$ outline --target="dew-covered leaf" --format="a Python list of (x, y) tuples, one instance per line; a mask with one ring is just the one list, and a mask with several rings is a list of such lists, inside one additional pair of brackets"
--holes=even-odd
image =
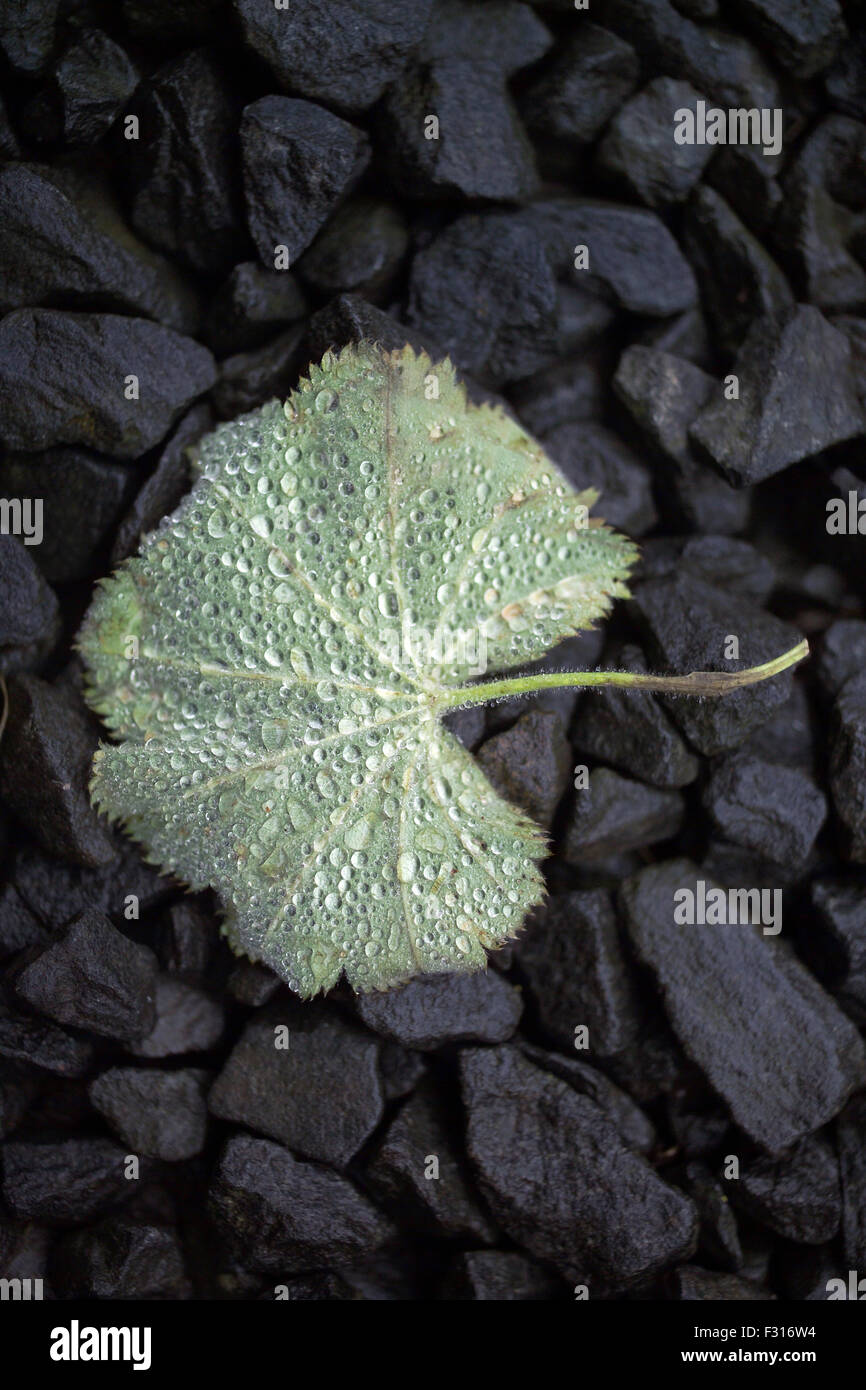
[(480, 968), (489, 950), (511, 938), (543, 891), (537, 862), (547, 851), (540, 829), (492, 790), (480, 768), (439, 720), (473, 677), (534, 660), (563, 637), (590, 625), (621, 594), (635, 551), (629, 542), (586, 516), (596, 494), (575, 492), (531, 438), (500, 410), (469, 405), (450, 364), (364, 344), (324, 358), (284, 406), (275, 401), (213, 432), (198, 447), (198, 478), (184, 502), (98, 590), (79, 639), (88, 672), (88, 698), (117, 742), (99, 747), (91, 786), (96, 804), (145, 846), (148, 857), (196, 888), (214, 886), (225, 905), (224, 931), (235, 950), (267, 963), (304, 997), (332, 986), (342, 972), (357, 989), (387, 988), (420, 972)]

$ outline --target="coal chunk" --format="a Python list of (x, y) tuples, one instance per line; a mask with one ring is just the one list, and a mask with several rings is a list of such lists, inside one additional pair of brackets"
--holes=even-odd
[(192, 407), (182, 418), (161, 449), (153, 470), (137, 493), (131, 506), (124, 516), (114, 535), (110, 561), (114, 567), (136, 550), (143, 535), (156, 527), (160, 520), (174, 510), (188, 489), (190, 481), (189, 450), (213, 427), (213, 416), (208, 403), (200, 402)]
[(622, 853), (667, 839), (675, 835), (681, 826), (684, 810), (682, 798), (677, 791), (648, 786), (601, 766), (590, 771), (588, 787), (577, 790), (571, 815), (564, 832), (562, 854), (568, 862), (577, 865), (589, 863), (613, 853)]
[(511, 728), (488, 739), (477, 754), (477, 760), (494, 788), (507, 800), (520, 807), (542, 827), (549, 828), (560, 800), (569, 782), (573, 758), (561, 722), (556, 714), (535, 710), (522, 715)]
[(658, 518), (653, 496), (651, 476), (634, 452), (610, 430), (593, 422), (569, 422), (541, 433), (545, 450), (578, 490), (588, 487), (596, 488), (600, 494), (598, 509), (608, 524), (633, 536), (639, 536), (652, 529)]
[(245, 246), (240, 177), (236, 153), (237, 103), (217, 62), (204, 50), (196, 50), (166, 64), (143, 84), (129, 110), (139, 118), (141, 135), (137, 141), (125, 141), (123, 172), (127, 183), (130, 218), (139, 235), (198, 272), (211, 273), (225, 272)]
[(34, 100), (34, 116), (39, 117), (39, 129), (71, 146), (89, 146), (98, 143), (107, 133), (138, 86), (139, 72), (121, 45), (100, 29), (89, 27), (84, 29), (64, 53), (54, 68), (46, 87)]
[(752, 324), (758, 319), (793, 309), (794, 297), (785, 275), (724, 199), (712, 188), (701, 186), (694, 193), (687, 206), (684, 242), (701, 286), (704, 309), (724, 351), (736, 352)]
[(757, 483), (802, 459), (809, 458), (834, 445), (866, 433), (866, 424), (853, 377), (850, 342), (812, 306), (800, 305), (792, 310), (756, 320), (748, 333), (733, 369), (739, 380), (739, 398), (727, 399), (720, 394), (705, 406), (690, 429), (690, 437), (735, 485)]
[(842, 1217), (838, 1166), (835, 1155), (827, 1142), (811, 1137), (802, 1140), (783, 1158), (760, 1158), (742, 1167), (739, 1179), (728, 1183), (728, 1190), (734, 1202), (765, 1226), (777, 1234), (795, 1242), (816, 1245), (834, 1239)]
[(132, 474), (126, 468), (83, 449), (58, 449), (35, 455), (9, 454), (0, 464), (0, 493), (8, 497), (38, 496), (43, 502), (42, 540), (34, 552), (42, 571), (51, 583), (63, 584), (95, 576), (104, 563), (103, 554), (129, 499), (134, 486)]
[(550, 264), (530, 225), (515, 215), (497, 213), (460, 217), (414, 258), (410, 279), (407, 324), (431, 336), (452, 358), (456, 366), (495, 384), (528, 376), (556, 355), (555, 315), (558, 295)]
[(690, 861), (679, 859), (646, 868), (624, 885), (621, 899), (628, 931), (637, 952), (658, 978), (666, 1013), (689, 1056), (700, 1066), (715, 1091), (723, 1098), (737, 1124), (769, 1153), (778, 1155), (840, 1111), (851, 1093), (864, 1084), (866, 1058), (856, 1029), (800, 963), (761, 928), (739, 920), (743, 913), (739, 900), (733, 904), (737, 920), (726, 924), (675, 921), (675, 911), (684, 918), (691, 900), (697, 918), (702, 894), (717, 886), (700, 879)]
[(219, 1041), (225, 1025), (224, 1011), (221, 1005), (201, 990), (174, 976), (164, 975), (157, 979), (155, 991), (156, 1021), (152, 1030), (140, 1040), (130, 1044), (129, 1049), (134, 1055), (145, 1058), (158, 1059), (186, 1053), (207, 1051)]
[(289, 323), (304, 317), (308, 303), (296, 277), (290, 271), (269, 269), (255, 262), (243, 262), (236, 265), (214, 296), (204, 327), (204, 335), (209, 346), (220, 357), (248, 351), (264, 344)]
[(682, 108), (693, 108), (701, 95), (689, 83), (666, 77), (655, 79), (628, 101), (613, 118), (599, 146), (597, 157), (601, 173), (647, 206), (656, 209), (684, 201), (701, 176), (713, 152), (710, 146), (678, 144), (674, 141), (675, 113)]
[(358, 1013), (363, 1022), (375, 1031), (410, 1048), (432, 1050), (446, 1043), (473, 1041), (493, 1043), (506, 1041), (515, 1032), (522, 1010), (519, 993), (493, 969), (471, 974), (432, 974), (417, 976), (407, 984), (387, 992), (361, 995), (357, 1002)]
[(211, 958), (217, 934), (214, 919), (206, 913), (195, 899), (191, 899), (172, 904), (164, 916), (162, 928), (155, 947), (162, 967), (168, 971), (194, 980), (205, 973)]
[(262, 263), (273, 269), (277, 247), (284, 246), (290, 265), (309, 246), (340, 198), (361, 175), (370, 155), (368, 138), (362, 131), (328, 111), (309, 102), (271, 94), (245, 107), (240, 128), (248, 225)]
[[(0, 434), (9, 448), (36, 451), (58, 444), (80, 444), (120, 458), (137, 458), (160, 441), (187, 406), (214, 384), (217, 369), (209, 352), (199, 344), (163, 326), (140, 319), (107, 314), (84, 314), (44, 309), (22, 309), (9, 314), (0, 323), (0, 365), (4, 379), (0, 395)], [(70, 374), (67, 363), (76, 361), (80, 369)]]
[(314, 0), (294, 0), (285, 10), (253, 0), (233, 0), (247, 44), (266, 63), (281, 86), (303, 96), (355, 113), (370, 107), (401, 72), (422, 38), (431, 12), (431, 0), (410, 0), (396, 8), (386, 0), (337, 0), (328, 10), (327, 24), (322, 22), (322, 12)]
[(724, 199), (750, 231), (763, 240), (777, 241), (773, 234), (785, 197), (778, 175), (782, 167), (782, 156), (764, 154), (762, 147), (747, 145), (728, 145), (719, 150), (708, 170), (707, 181)]
[(115, 844), (89, 801), (88, 784), (97, 738), (95, 723), (74, 695), (57, 684), (53, 686), (32, 675), (19, 675), (10, 681), (8, 689), (8, 717), (0, 750), (0, 791), (10, 807), (50, 853), (79, 864), (96, 867), (114, 858)]
[(156, 906), (170, 894), (175, 886), (173, 880), (158, 873), (155, 867), (144, 863), (137, 848), (127, 839), (116, 836), (116, 858), (100, 868), (89, 869), (68, 865), (48, 857), (31, 847), (19, 850), (12, 865), (11, 876), (18, 894), (36, 918), (55, 934), (75, 916), (91, 910), (110, 916), (122, 917), (134, 898), (141, 913)]
[[(0, 671), (8, 672), (29, 664), (37, 664), (49, 651), (59, 629), (59, 610), (57, 598), (43, 576), (25, 542), (12, 534), (0, 534)], [(38, 521), (35, 512), (31, 512), (31, 525)]]
[(704, 1255), (712, 1263), (730, 1271), (741, 1267), (744, 1258), (738, 1228), (737, 1218), (721, 1183), (716, 1180), (711, 1170), (701, 1162), (691, 1162), (685, 1167), (688, 1190), (699, 1211), (701, 1223), (698, 1253)]
[(258, 1015), (248, 1024), (210, 1092), (209, 1103), (212, 1114), (244, 1125), (283, 1143), (298, 1154), (337, 1166), (344, 1166), (371, 1135), (383, 1115), (383, 1099), (378, 1068), (378, 1042), (335, 1016), (279, 1007)]
[(181, 331), (194, 331), (199, 316), (196, 297), (177, 271), (164, 258), (138, 240), (124, 224), (106, 188), (80, 175), (43, 165), (15, 163), (0, 170), (0, 251), (4, 268), (0, 283), (0, 307), (3, 313), (22, 307), (98, 308), (151, 318)]
[(708, 583), (740, 595), (757, 604), (763, 604), (770, 596), (776, 583), (776, 572), (773, 562), (754, 546), (743, 540), (725, 536), (708, 535), (687, 537), (661, 537), (650, 540), (642, 550), (637, 573), (641, 579), (670, 577), (685, 571)]
[[(526, 429), (538, 436), (575, 421), (589, 422), (602, 415), (606, 390), (599, 365), (590, 357), (583, 355), (552, 363), (509, 387), (509, 395)], [(611, 312), (599, 299), (597, 307), (610, 318)]]
[(524, 89), (519, 102), (521, 114), (530, 132), (543, 148), (549, 143), (579, 147), (593, 142), (636, 87), (639, 76), (639, 63), (635, 49), (614, 34), (592, 23), (581, 23), (579, 31), (567, 35), (557, 44), (549, 59)]
[(405, 218), (396, 204), (374, 198), (357, 198), (340, 207), (299, 263), (298, 271), (303, 280), (321, 293), (329, 296), (341, 292), (356, 292), (378, 300), (392, 287), (408, 248), (409, 234)]
[[(496, 1237), (494, 1227), (482, 1208), (465, 1169), (465, 1160), (452, 1140), (449, 1111), (433, 1084), (428, 1081), (417, 1088), (390, 1125), (367, 1167), (366, 1176), (373, 1192), (382, 1205), (404, 1210), (412, 1224), (424, 1233), (486, 1245)], [(435, 1171), (430, 1163), (431, 1157), (437, 1159)]]
[(93, 1227), (63, 1235), (52, 1253), (52, 1276), (62, 1297), (123, 1300), (148, 1299), (177, 1299), (189, 1296), (182, 1249), (175, 1231), (162, 1226), (142, 1224), (122, 1216), (106, 1217)]
[(31, 947), (47, 944), (45, 932), (39, 921), (23, 901), (12, 883), (7, 881), (0, 885), (0, 958), (4, 958)]
[(396, 318), (357, 295), (339, 295), (310, 317), (308, 328), (308, 356), (318, 362), (329, 348), (337, 348), (366, 339), (377, 343), (385, 350), (404, 347), (408, 342), (417, 352), (426, 351), (433, 361), (446, 355), (427, 335), (405, 326)]
[(2, 1193), (9, 1210), (17, 1217), (56, 1226), (76, 1225), (93, 1219), (119, 1205), (133, 1193), (136, 1184), (125, 1176), (126, 1151), (112, 1141), (100, 1138), (70, 1138), (54, 1142), (9, 1141), (3, 1148), (4, 1169)]
[(556, 1297), (564, 1286), (543, 1267), (515, 1252), (483, 1250), (461, 1252), (454, 1257), (440, 1291), (440, 1298), (450, 1301), (547, 1301)]
[(217, 1167), (209, 1198), (210, 1213), (236, 1257), (248, 1268), (265, 1273), (294, 1273), (307, 1269), (343, 1265), (366, 1256), (380, 1248), (390, 1233), (386, 1221), (348, 1179), (315, 1163), (298, 1161), (285, 1149), (272, 1141), (239, 1135), (228, 1142)]
[(798, 77), (808, 79), (828, 67), (847, 34), (838, 0), (736, 0), (736, 11), (745, 23), (766, 43), (776, 59)]
[(557, 1052), (549, 1052), (535, 1045), (523, 1044), (522, 1050), (529, 1059), (543, 1070), (557, 1076), (579, 1094), (587, 1096), (605, 1112), (615, 1126), (626, 1146), (640, 1153), (648, 1153), (658, 1146), (658, 1138), (653, 1123), (631, 1097), (596, 1066), (580, 1060), (575, 1056), (565, 1056)]
[[(629, 1288), (691, 1252), (697, 1236), (695, 1210), (685, 1196), (663, 1183), (643, 1159), (626, 1148), (606, 1114), (585, 1095), (579, 1095), (560, 1079), (538, 1069), (514, 1047), (467, 1050), (461, 1054), (462, 1089), (467, 1115), (467, 1149), (483, 1192), (498, 1223), (528, 1252), (551, 1263), (571, 1282), (588, 1282), (591, 1292)], [(513, 1134), (522, 1136), (515, 1147)]]
[[(738, 595), (734, 602), (716, 588), (686, 573), (672, 579), (649, 580), (636, 586), (634, 609), (649, 638), (648, 655), (654, 668), (682, 674), (700, 670), (736, 670), (761, 664), (791, 649), (799, 638), (791, 627)], [(790, 697), (793, 677), (789, 671), (750, 687), (734, 690), (720, 699), (702, 702), (663, 695), (662, 700), (672, 719), (694, 748), (708, 756), (734, 749), (754, 730), (769, 720)], [(725, 658), (726, 639), (733, 635), (738, 639), (738, 657)]]
[[(589, 692), (582, 697), (572, 739), (576, 750), (652, 786), (678, 788), (695, 780), (699, 770), (699, 761), (688, 748), (669, 716), (654, 695), (640, 690), (620, 690), (616, 686)], [(639, 647), (629, 645), (611, 652), (604, 662), (605, 668), (647, 674), (647, 663)]]
[(109, 1038), (132, 1039), (148, 1034), (155, 1017), (156, 958), (148, 947), (132, 942), (95, 911), (83, 914), (71, 923), (62, 939), (49, 947), (23, 969), (16, 979), (17, 992), (32, 1006), (62, 1024), (87, 1029)]
[(831, 723), (829, 776), (834, 807), (843, 827), (849, 857), (857, 863), (866, 863), (866, 679), (861, 675), (850, 680), (843, 686), (833, 708)]
[(688, 431), (697, 414), (717, 388), (712, 378), (691, 361), (643, 344), (633, 344), (622, 353), (613, 381), (614, 388), (661, 461), (674, 498), (674, 520), (695, 529), (726, 533), (743, 530), (749, 515), (749, 494), (735, 490), (710, 465), (699, 459), (690, 444)]
[(91, 1065), (94, 1050), (89, 1042), (66, 1033), (61, 1029), (11, 1007), (0, 999), (0, 1056), (11, 1062), (19, 1062), (67, 1078), (83, 1077)]
[(866, 622), (861, 619), (840, 619), (831, 624), (824, 634), (817, 665), (817, 676), (823, 692), (830, 697), (838, 695), (846, 681), (866, 670)]
[(5, 6), (0, 14), (0, 46), (12, 67), (28, 75), (37, 74), (44, 68), (50, 57), (54, 43), (59, 0), (16, 0)]
[(298, 322), (270, 342), (253, 350), (226, 358), (220, 365), (220, 379), (213, 392), (213, 402), (217, 415), (224, 419), (233, 419), (262, 405), (275, 397), (285, 399), (296, 378), (301, 359), (305, 333), (305, 326)]
[(846, 1012), (859, 1023), (866, 1023), (866, 895), (863, 884), (855, 879), (832, 876), (816, 880), (811, 887), (811, 903), (818, 922), (832, 942), (838, 957), (838, 965), (834, 971), (833, 992)]
[(103, 1073), (91, 1083), (88, 1093), (92, 1104), (104, 1117), (123, 1143), (133, 1152), (172, 1162), (188, 1159), (201, 1152), (204, 1145), (207, 1120), (207, 1109), (203, 1093), (202, 1074), (193, 1069), (167, 1071), (145, 1068), (113, 1067)]
[(703, 795), (704, 807), (718, 831), (730, 841), (750, 850), (765, 860), (795, 868), (805, 864), (827, 814), (827, 802), (822, 792), (805, 772), (780, 766), (741, 753), (714, 764)]

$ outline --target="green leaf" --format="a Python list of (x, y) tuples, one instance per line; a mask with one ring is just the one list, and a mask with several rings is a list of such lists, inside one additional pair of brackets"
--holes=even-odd
[(531, 661), (608, 610), (637, 554), (630, 542), (585, 516), (597, 494), (575, 492), (529, 435), (498, 409), (469, 405), (450, 364), (363, 344), (326, 357), (284, 406), (275, 401), (211, 433), (198, 448), (199, 478), (178, 509), (100, 589), (86, 618), (79, 642), (88, 670), (88, 699), (119, 743), (99, 747), (91, 789), (97, 805), (146, 847), (147, 856), (196, 888), (215, 887), (226, 908), (224, 931), (235, 950), (266, 962), (304, 997), (330, 987), (343, 971), (355, 989), (388, 988), (420, 972), (482, 968), (488, 950), (513, 937), (543, 890), (537, 862), (547, 851), (540, 829), (495, 793), (477, 764), (439, 720), (483, 663), (492, 671)]

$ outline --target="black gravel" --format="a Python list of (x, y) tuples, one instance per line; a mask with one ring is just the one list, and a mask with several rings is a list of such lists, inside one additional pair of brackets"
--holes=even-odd
[[(0, 983), (0, 1278), (44, 1278), (47, 1297), (91, 1299), (378, 1300), (574, 1301), (576, 1292), (614, 1301), (825, 1300), (832, 1281), (866, 1269), (866, 170), (866, 14), (857, 0), (593, 0), (590, 18), (566, 0), (328, 0), (290, 0), (19, 0), (0, 7)], [(599, 514), (642, 544), (631, 597), (602, 629), (566, 642), (541, 664), (549, 670), (599, 666), (636, 672), (740, 669), (773, 658), (806, 634), (814, 654), (807, 666), (714, 703), (624, 692), (555, 691), (451, 716), (449, 725), (500, 790), (549, 836), (545, 899), (485, 974), (421, 977), (390, 993), (300, 1003), (267, 968), (230, 955), (212, 894), (189, 894), (93, 812), (86, 789), (99, 727), (84, 705), (74, 637), (96, 584), (171, 512), (192, 482), (188, 449), (215, 424), (288, 392), (311, 359), (363, 337), (452, 357), (473, 400), (497, 402), (533, 433), (573, 483), (600, 491)], [(697, 103), (782, 111), (783, 148), (674, 143), (674, 112)], [(675, 920), (677, 893), (778, 893), (778, 925)], [(14, 523), (14, 500), (41, 501), (39, 536)], [(848, 534), (827, 526), (832, 499), (843, 500)]]

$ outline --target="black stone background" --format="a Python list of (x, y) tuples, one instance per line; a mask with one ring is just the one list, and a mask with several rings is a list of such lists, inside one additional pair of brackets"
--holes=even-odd
[[(594, 1299), (826, 1299), (828, 1279), (866, 1270), (866, 1073), (858, 1031), (866, 1021), (866, 714), (863, 537), (827, 535), (826, 500), (866, 490), (866, 7), (857, 0), (592, 0), (590, 15), (558, 3), (292, 0), (288, 18), (264, 0), (9, 0), (2, 6), (0, 496), (45, 498), (46, 538), (39, 548), (0, 537), (0, 657), (10, 700), (1, 750), (0, 1277), (43, 1277), (52, 1297), (270, 1299), (279, 1285), (294, 1299), (572, 1299), (580, 1282)], [(562, 692), (454, 718), (494, 782), (550, 828), (549, 901), (484, 976), (422, 980), (390, 995), (299, 1005), (266, 969), (235, 961), (219, 938), (215, 902), (161, 879), (89, 809), (85, 787), (98, 728), (83, 707), (73, 639), (94, 585), (184, 493), (187, 446), (212, 424), (288, 390), (311, 358), (361, 336), (451, 353), (476, 395), (504, 399), (574, 481), (601, 487), (601, 513), (644, 543), (634, 596), (601, 631), (564, 644), (560, 664), (680, 671), (724, 665), (724, 637), (739, 636), (741, 665), (768, 659), (807, 634), (815, 655), (804, 669), (716, 704)], [(702, 96), (711, 103), (784, 108), (782, 157), (673, 146), (670, 111)], [(672, 892), (696, 879), (785, 890), (782, 936), (672, 925)], [(739, 408), (722, 401), (720, 381), (735, 369), (744, 389)], [(268, 271), (272, 243), (291, 242), (291, 271)], [(140, 374), (142, 401), (125, 403), (119, 381)], [(570, 270), (577, 243), (590, 246), (591, 273)], [(441, 119), (439, 143), (422, 138), (428, 113)], [(128, 113), (140, 116), (140, 141), (122, 138)], [(575, 764), (590, 768), (589, 790), (572, 789)], [(281, 1022), (291, 1030), (288, 1053), (272, 1045)], [(140, 898), (140, 921), (123, 916), (128, 894)], [(440, 1180), (424, 1179), (427, 1156), (439, 1156)], [(589, 1051), (573, 1047), (578, 1025), (589, 1025)], [(128, 1154), (141, 1157), (138, 1180), (123, 1175)]]

